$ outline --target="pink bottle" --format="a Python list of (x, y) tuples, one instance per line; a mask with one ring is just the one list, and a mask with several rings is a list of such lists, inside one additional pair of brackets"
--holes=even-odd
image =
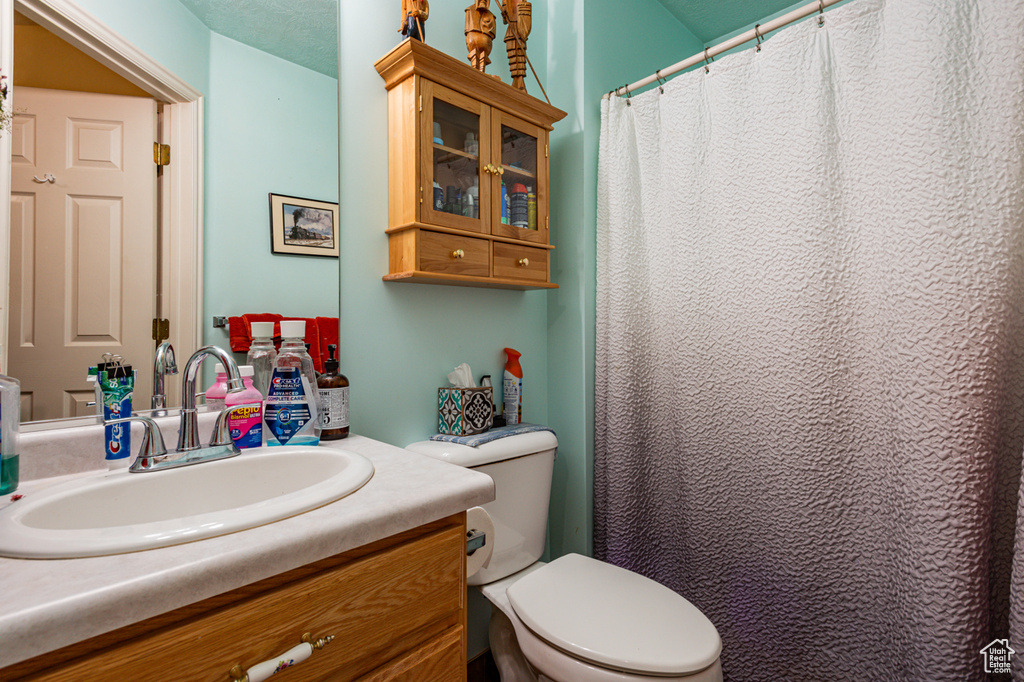
[(243, 391), (226, 394), (225, 403), (225, 408), (248, 403), (258, 403), (259, 407), (246, 408), (238, 411), (229, 418), (228, 422), (229, 432), (236, 446), (241, 449), (262, 446), (263, 442), (263, 397), (259, 390), (254, 387), (253, 382), (254, 368), (248, 365), (242, 365), (239, 369), (245, 387)]
[(225, 399), (227, 391), (227, 379), (225, 370), (222, 364), (216, 362), (215, 367), (216, 377), (213, 384), (209, 387), (205, 393), (205, 404), (214, 409), (223, 409), (225, 405)]

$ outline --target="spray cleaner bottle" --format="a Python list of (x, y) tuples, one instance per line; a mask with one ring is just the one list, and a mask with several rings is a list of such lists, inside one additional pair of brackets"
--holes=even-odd
[(519, 360), (522, 354), (512, 348), (504, 348), (507, 360), (503, 375), (503, 407), (506, 426), (521, 423), (522, 419), (522, 386), (523, 372)]

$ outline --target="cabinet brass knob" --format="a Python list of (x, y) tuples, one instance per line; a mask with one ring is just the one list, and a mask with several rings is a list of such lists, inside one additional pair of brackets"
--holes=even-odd
[(528, 267), (530, 263), (528, 258), (521, 258), (523, 259), (519, 259), (518, 264), (523, 267)]
[(459, 259), (464, 258), (465, 254), (464, 250), (460, 249), (455, 250), (451, 253), (452, 258)]

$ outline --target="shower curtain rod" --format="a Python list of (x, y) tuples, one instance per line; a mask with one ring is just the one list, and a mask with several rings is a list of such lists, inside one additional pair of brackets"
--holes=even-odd
[(657, 82), (688, 68), (706, 61), (720, 54), (747, 42), (762, 38), (769, 33), (815, 13), (823, 13), (824, 9), (836, 4), (842, 0), (817, 0), (747, 31), (693, 56), (634, 83), (623, 86), (603, 95), (602, 99), (608, 99), (613, 95), (628, 94), (647, 85)]

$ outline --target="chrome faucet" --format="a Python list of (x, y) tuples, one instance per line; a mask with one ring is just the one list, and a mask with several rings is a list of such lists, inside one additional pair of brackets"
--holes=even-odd
[(260, 403), (248, 403), (233, 406), (222, 411), (217, 418), (210, 444), (206, 447), (200, 444), (196, 406), (196, 383), (203, 361), (208, 356), (212, 356), (224, 366), (227, 377), (228, 392), (232, 393), (244, 390), (244, 385), (236, 363), (230, 355), (216, 346), (205, 346), (194, 353), (185, 365), (183, 373), (182, 403), (178, 445), (174, 451), (167, 452), (158, 424), (148, 417), (138, 416), (106, 421), (106, 425), (140, 420), (146, 428), (139, 454), (128, 470), (135, 473), (173, 468), (236, 456), (241, 453), (230, 437), (227, 421), (236, 410), (258, 406)]
[(170, 343), (165, 341), (159, 345), (156, 351), (153, 368), (153, 393), (150, 407), (155, 410), (161, 410), (166, 408), (166, 393), (164, 376), (178, 374), (173, 347)]
[(210, 345), (198, 349), (187, 361), (182, 375), (183, 380), (181, 418), (177, 451), (184, 452), (195, 450), (201, 447), (199, 438), (196, 408), (196, 383), (202, 363), (208, 356), (212, 356), (224, 366), (227, 377), (227, 392), (232, 393), (244, 390), (244, 384), (236, 363), (230, 355), (218, 347)]

